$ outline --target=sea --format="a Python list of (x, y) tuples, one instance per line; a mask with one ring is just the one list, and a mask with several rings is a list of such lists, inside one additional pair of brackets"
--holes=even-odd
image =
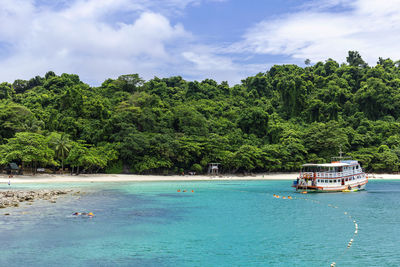
[[(67, 184), (1, 184), (0, 189), (20, 190), (24, 189), (72, 189), (81, 193), (59, 197), (56, 204), (43, 200), (34, 202), (31, 206), (24, 202), (17, 208), (0, 209), (0, 266), (329, 266), (334, 263), (338, 266), (400, 266), (400, 180), (375, 180), (368, 183), (366, 191), (347, 193), (314, 193), (304, 194), (296, 193), (288, 180), (264, 181), (227, 181), (81, 183)], [(76, 212), (92, 212), (94, 216), (72, 215)]]

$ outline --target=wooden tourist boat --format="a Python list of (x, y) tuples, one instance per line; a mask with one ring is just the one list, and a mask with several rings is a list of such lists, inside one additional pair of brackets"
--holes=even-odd
[(332, 161), (331, 163), (315, 164), (310, 163), (302, 165), (302, 167), (298, 178), (294, 181), (293, 185), (298, 191), (307, 192), (352, 192), (362, 190), (364, 190), (368, 181), (367, 175), (363, 171), (358, 161), (348, 159), (344, 160), (339, 157), (340, 159), (336, 161)]

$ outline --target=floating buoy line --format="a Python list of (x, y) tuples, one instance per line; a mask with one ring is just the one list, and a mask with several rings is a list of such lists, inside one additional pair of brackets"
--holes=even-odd
[[(341, 256), (343, 256), (352, 245), (358, 232), (358, 224), (356, 220), (346, 211), (344, 211), (344, 215), (348, 216), (349, 219), (353, 222), (355, 230), (352, 236), (347, 244), (347, 246)], [(317, 204), (324, 204), (320, 202), (321, 201), (306, 198), (302, 198), (287, 196), (282, 196), (275, 194), (273, 194), (273, 197), (279, 199), (296, 199), (301, 200), (310, 201)], [(333, 208), (337, 209), (340, 207), (331, 204), (327, 204), (327, 206)], [(330, 266), (333, 267), (335, 267), (336, 266), (336, 262), (332, 262)], [(304, 194), (308, 193), (306, 191), (304, 192), (299, 192), (303, 194)]]
[[(177, 191), (178, 193), (182, 192), (186, 193), (184, 192), (188, 192), (188, 190), (184, 189), (183, 190), (179, 189)], [(190, 190), (191, 193), (194, 193), (194, 190)]]
[[(356, 220), (346, 211), (344, 211), (344, 215), (348, 216), (348, 217), (352, 222), (354, 225), (355, 230), (352, 236), (347, 244), (346, 248), (344, 248), (344, 252), (341, 254), (341, 258), (343, 256), (352, 245), (358, 232), (358, 224)], [(323, 203), (317, 200), (312, 199), (293, 196), (281, 196), (273, 193), (273, 197), (278, 199), (287, 200), (301, 200), (313, 202), (313, 203), (322, 205)], [(194, 193), (194, 190), (185, 190), (178, 189), (177, 191), (178, 193), (183, 192), (190, 192)], [(328, 203), (327, 206), (336, 209), (340, 208), (339, 207)], [(336, 267), (336, 262), (333, 262), (329, 265), (332, 267)], [(248, 192), (250, 191), (240, 190), (231, 190), (234, 191), (244, 192)], [(299, 193), (303, 194), (307, 194), (309, 192), (305, 191)]]

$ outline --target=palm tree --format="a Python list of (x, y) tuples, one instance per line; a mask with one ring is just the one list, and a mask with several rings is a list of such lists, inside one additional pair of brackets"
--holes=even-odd
[(57, 158), (61, 159), (61, 167), (62, 173), (64, 170), (64, 161), (68, 154), (72, 145), (72, 143), (67, 134), (64, 133), (58, 134), (59, 133), (52, 135), (51, 142)]

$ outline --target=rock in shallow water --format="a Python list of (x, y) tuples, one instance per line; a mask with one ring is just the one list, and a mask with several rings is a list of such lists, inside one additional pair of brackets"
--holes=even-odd
[[(52, 203), (56, 203), (56, 200), (59, 195), (64, 195), (72, 192), (72, 190), (52, 190), (42, 189), (44, 190), (31, 191), (33, 190), (27, 191), (20, 191), (22, 190), (14, 191), (0, 191), (0, 208), (14, 207), (18, 207), (20, 202), (29, 201), (27, 202), (32, 202), (35, 200), (47, 200)], [(29, 206), (32, 203), (28, 203)]]

